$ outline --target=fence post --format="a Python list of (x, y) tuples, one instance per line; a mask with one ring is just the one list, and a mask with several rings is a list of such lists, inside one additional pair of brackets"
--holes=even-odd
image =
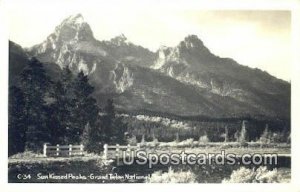
[(116, 144), (116, 158), (120, 157), (119, 156), (119, 144)]
[(108, 157), (108, 145), (106, 144), (104, 144), (104, 159), (107, 159)]
[(56, 152), (57, 150), (56, 155), (59, 156), (59, 150), (60, 152), (59, 145), (58, 143), (56, 146)]
[(137, 149), (135, 151), (134, 155), (136, 158), (137, 150), (138, 152), (141, 148), (141, 143), (137, 143)]
[(128, 156), (130, 156), (130, 150), (131, 152), (130, 145), (129, 143), (127, 146), (127, 150), (126, 151), (128, 152)]
[(46, 157), (47, 157), (47, 146), (46, 142), (43, 146), (43, 156)]
[(73, 145), (69, 144), (69, 156), (73, 155), (72, 154), (72, 146)]
[(80, 154), (83, 155), (84, 147), (82, 143), (80, 146)]
[(137, 150), (140, 150), (141, 146), (141, 144), (139, 143), (137, 143)]

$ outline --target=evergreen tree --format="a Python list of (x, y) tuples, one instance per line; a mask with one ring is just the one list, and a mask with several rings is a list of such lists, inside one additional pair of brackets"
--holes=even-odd
[(66, 94), (66, 90), (63, 87), (62, 83), (59, 81), (53, 85), (53, 90), (52, 94), (51, 94), (54, 100), (54, 102), (50, 105), (49, 110), (49, 127), (51, 127), (51, 143), (55, 145), (58, 144), (68, 144), (68, 139), (67, 141), (66, 134), (67, 128), (70, 123), (70, 110), (69, 112), (70, 107), (68, 107), (69, 101)]
[(104, 115), (102, 119), (103, 125), (103, 138), (104, 142), (111, 143), (111, 142), (113, 135), (113, 122), (115, 118), (115, 110), (113, 105), (113, 101), (112, 99), (108, 99), (105, 107), (104, 108), (105, 115)]
[(228, 129), (227, 125), (225, 125), (225, 129), (224, 142), (228, 142), (229, 140), (229, 136)]
[(179, 133), (177, 131), (176, 134), (175, 142), (178, 143), (180, 142), (179, 135)]
[(74, 76), (72, 72), (69, 67), (70, 66), (67, 66), (63, 68), (61, 74), (61, 82), (63, 89), (67, 92), (65, 93), (69, 95), (67, 96), (72, 96), (72, 92), (73, 92), (72, 88), (73, 86)]
[(105, 114), (102, 119), (103, 125), (103, 141), (107, 143), (117, 143), (122, 144), (126, 142), (125, 140), (124, 133), (126, 132), (127, 128), (127, 124), (124, 123), (121, 117), (116, 117), (115, 110), (113, 102), (113, 99), (108, 99), (107, 102), (106, 106), (104, 108)]
[(115, 110), (113, 102), (113, 99), (109, 99), (108, 98), (107, 103), (104, 109), (106, 113), (110, 118), (110, 119), (114, 119), (115, 117)]
[(74, 93), (73, 86), (74, 76), (69, 67), (63, 67), (61, 75), (61, 80), (57, 82), (53, 85), (52, 93), (51, 95), (54, 101), (50, 106), (50, 115), (51, 133), (52, 143), (55, 144), (59, 143), (62, 144), (68, 144), (72, 143), (72, 123), (71, 112), (74, 111), (75, 105)]
[(47, 93), (48, 88), (50, 84), (50, 79), (46, 74), (42, 64), (36, 58), (32, 58), (29, 62), (27, 67), (25, 68), (21, 74), (21, 85), (23, 90), (24, 96), (24, 113), (26, 121), (26, 149), (36, 151), (40, 150), (44, 142), (48, 142), (50, 137), (50, 132), (48, 128), (46, 123), (47, 117), (47, 108), (45, 100)]
[(128, 124), (124, 122), (122, 117), (115, 117), (115, 119), (113, 121), (113, 133), (112, 142), (114, 143), (125, 144), (126, 142), (126, 140), (124, 134), (127, 130)]
[(265, 126), (265, 129), (261, 136), (259, 140), (261, 143), (262, 144), (269, 144), (271, 142), (270, 135), (271, 133), (269, 131), (269, 127), (267, 123)]
[(92, 96), (94, 89), (89, 83), (88, 77), (82, 71), (78, 73), (78, 74), (74, 80), (73, 85), (74, 97), (73, 101), (74, 103), (74, 107), (71, 113), (72, 124), (70, 128), (70, 132), (72, 135), (72, 139), (73, 143), (79, 143), (81, 139), (80, 138), (87, 123), (89, 123), (91, 127), (95, 127), (98, 116), (98, 114), (99, 110), (95, 100)]
[(240, 133), (239, 140), (240, 145), (245, 146), (247, 145), (246, 141), (247, 143), (247, 134), (246, 125), (246, 121), (243, 120), (242, 123), (242, 128)]
[(94, 146), (95, 142), (98, 142), (94, 140), (96, 139), (95, 138), (94, 136), (98, 134), (93, 133), (92, 129), (89, 123), (87, 123), (83, 131), (81, 138), (81, 142), (89, 152), (94, 152), (94, 150), (96, 150)]
[(9, 108), (8, 129), (8, 154), (9, 156), (19, 152), (23, 152), (25, 148), (25, 129), (26, 125), (24, 113), (24, 109), (25, 103), (23, 94), (22, 90), (14, 86), (9, 88)]

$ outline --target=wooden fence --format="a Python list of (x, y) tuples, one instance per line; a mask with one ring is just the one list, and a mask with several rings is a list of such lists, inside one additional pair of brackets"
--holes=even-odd
[(137, 146), (125, 145), (123, 146), (118, 144), (114, 145), (110, 145), (106, 144), (102, 147), (104, 148), (104, 153), (103, 155), (104, 159), (108, 159), (109, 158), (109, 154), (108, 152), (112, 150), (113, 150), (113, 154), (111, 155), (115, 158), (118, 158), (120, 154), (121, 151), (125, 151), (129, 152), (134, 150), (138, 150), (140, 149), (140, 145), (138, 143)]
[(49, 146), (46, 144), (44, 144), (43, 149), (43, 153), (44, 157), (51, 156), (72, 156), (83, 155), (84, 153), (84, 147), (81, 143), (81, 145), (59, 145), (59, 144), (55, 146)]

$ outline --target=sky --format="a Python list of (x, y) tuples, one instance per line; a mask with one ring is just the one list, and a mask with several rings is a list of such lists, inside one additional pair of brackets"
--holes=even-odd
[(155, 51), (161, 46), (175, 46), (188, 35), (193, 34), (197, 35), (211, 51), (213, 53), (221, 57), (228, 57), (235, 60), (239, 63), (254, 68), (258, 68), (266, 71), (272, 75), (290, 82), (291, 76), (291, 11), (279, 10), (209, 10), (192, 5), (188, 6), (166, 6), (158, 3), (154, 4), (122, 3), (122, 1), (111, 1), (111, 3), (81, 3), (89, 1), (72, 1), (68, 0), (52, 1), (45, 1), (38, 3), (30, 3), (31, 0), (7, 3), (7, 12), (9, 28), (9, 39), (19, 44), (24, 47), (30, 47), (41, 42), (46, 39), (49, 34), (53, 32), (55, 28), (62, 20), (71, 15), (81, 13), (86, 21), (90, 24), (95, 37), (99, 40), (108, 40), (118, 35), (123, 34), (133, 43)]

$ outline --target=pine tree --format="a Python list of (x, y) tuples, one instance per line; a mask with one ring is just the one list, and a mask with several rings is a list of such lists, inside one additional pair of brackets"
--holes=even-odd
[(48, 128), (46, 123), (47, 117), (47, 108), (45, 99), (46, 97), (48, 88), (50, 84), (50, 79), (46, 74), (42, 64), (36, 58), (32, 58), (29, 62), (27, 67), (25, 68), (21, 74), (21, 85), (23, 90), (25, 103), (24, 108), (24, 113), (26, 121), (26, 149), (36, 151), (40, 150), (44, 142), (48, 142), (50, 137), (50, 132)]
[(67, 66), (63, 68), (61, 74), (61, 81), (63, 88), (69, 96), (71, 96), (73, 91), (72, 89), (74, 78), (74, 76), (72, 72), (69, 67), (70, 66)]
[(93, 136), (97, 134), (93, 133), (91, 127), (89, 123), (87, 123), (83, 131), (81, 138), (81, 142), (89, 152), (92, 152), (93, 150), (93, 145), (95, 141), (94, 142), (94, 138)]
[(116, 117), (115, 109), (114, 107), (113, 100), (108, 98), (106, 106), (104, 108), (105, 114), (102, 118), (103, 126), (103, 141), (107, 143), (117, 143), (122, 144), (126, 142), (125, 139), (124, 134), (127, 130), (127, 124), (124, 123), (121, 117)]
[(54, 83), (52, 90), (52, 94), (51, 95), (54, 101), (50, 106), (50, 122), (52, 143), (55, 144), (59, 143), (62, 144), (69, 144), (73, 142), (72, 139), (73, 135), (72, 128), (73, 124), (72, 120), (71, 113), (75, 108), (75, 99), (73, 86), (74, 76), (68, 66), (63, 68), (61, 74), (61, 78), (58, 82)]
[(260, 140), (261, 144), (269, 144), (271, 142), (269, 128), (267, 123), (265, 126), (265, 129), (261, 136), (259, 140)]
[(87, 123), (89, 123), (91, 127), (95, 127), (98, 116), (98, 114), (99, 110), (95, 100), (92, 96), (94, 89), (89, 83), (88, 77), (89, 76), (85, 75), (81, 70), (75, 78), (73, 84), (74, 97), (73, 101), (74, 103), (74, 107), (71, 112), (72, 122), (71, 128), (70, 126), (70, 131), (72, 135), (72, 140), (75, 144), (80, 142), (80, 136), (82, 135), (84, 128)]
[(141, 145), (145, 145), (145, 141), (146, 143), (145, 139), (145, 135), (143, 134), (141, 139), (141, 143), (140, 141)]
[(180, 139), (179, 138), (179, 133), (177, 131), (175, 141), (177, 143), (179, 143)]
[(113, 99), (109, 99), (108, 98), (107, 103), (104, 109), (106, 113), (110, 118), (110, 119), (114, 119), (115, 117), (115, 110), (113, 102)]
[(242, 123), (242, 128), (240, 133), (239, 140), (241, 146), (245, 146), (247, 145), (246, 140), (247, 142), (247, 134), (246, 125), (246, 121), (243, 120)]
[(227, 125), (225, 125), (225, 129), (224, 142), (228, 142), (229, 140), (229, 136), (228, 129)]
[(9, 109), (8, 130), (8, 154), (9, 156), (19, 152), (23, 152), (25, 148), (25, 129), (26, 125), (24, 113), (24, 108), (25, 104), (24, 97), (22, 90), (14, 86), (9, 88)]
[(124, 135), (124, 134), (127, 130), (128, 124), (124, 122), (122, 117), (115, 117), (115, 119), (113, 121), (113, 127), (112, 125), (113, 131), (113, 137), (112, 142), (115, 143), (125, 144), (126, 142)]
[(105, 107), (104, 108), (105, 115), (104, 115), (102, 119), (103, 125), (103, 138), (104, 142), (109, 143), (111, 143), (113, 139), (111, 138), (114, 137), (113, 130), (113, 122), (115, 118), (115, 110), (113, 105), (113, 101), (112, 99), (108, 99)]
[(54, 100), (54, 102), (50, 105), (49, 110), (49, 125), (51, 128), (51, 143), (54, 144), (68, 144), (68, 140), (66, 137), (67, 128), (69, 127), (70, 123), (70, 104), (69, 106), (70, 100), (68, 100), (68, 96), (60, 80), (53, 85), (53, 89), (52, 96)]

